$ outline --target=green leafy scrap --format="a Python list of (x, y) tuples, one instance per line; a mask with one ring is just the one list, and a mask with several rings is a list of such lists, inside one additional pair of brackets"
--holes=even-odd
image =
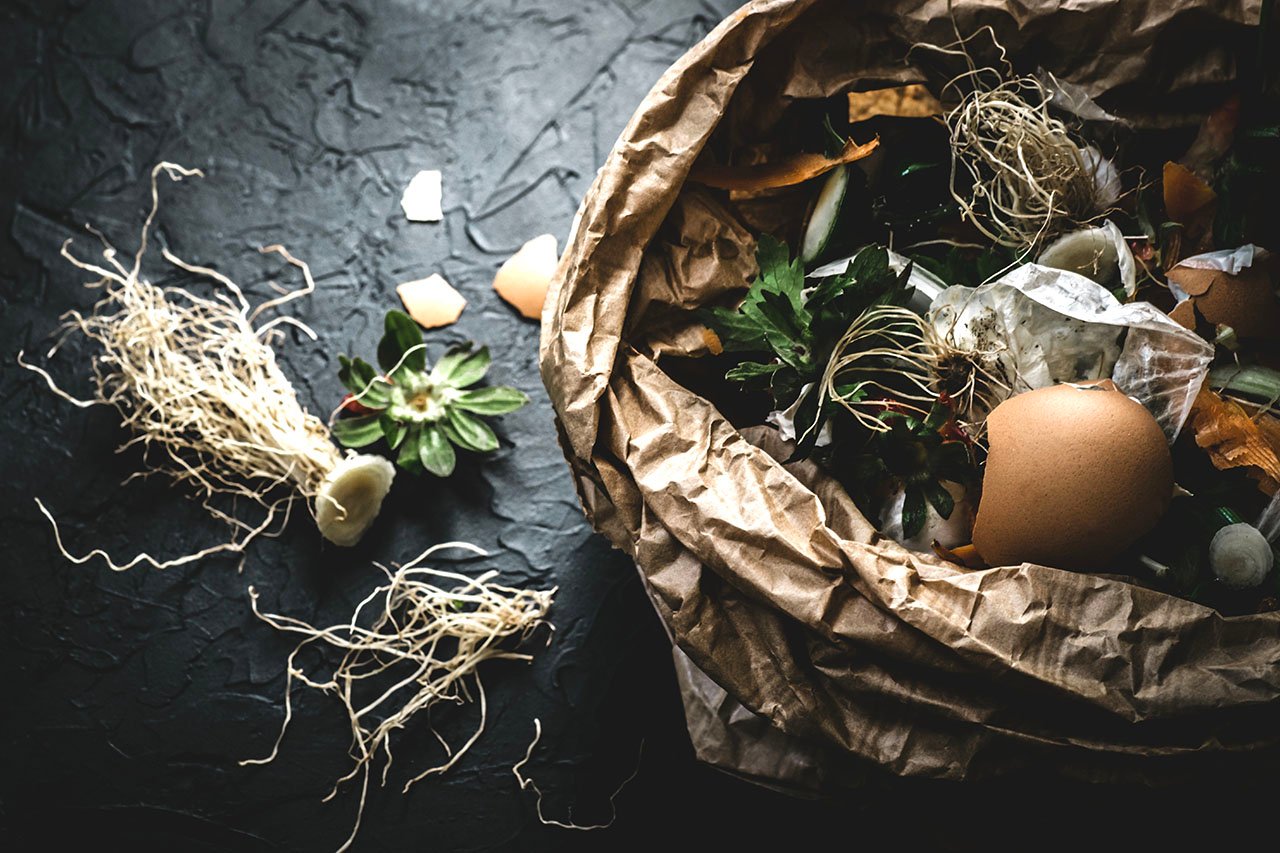
[(449, 476), (456, 467), (457, 449), (488, 454), (500, 446), (496, 433), (481, 417), (500, 416), (517, 410), (528, 403), (528, 397), (518, 389), (502, 386), (471, 388), (485, 377), (492, 360), (489, 349), (468, 344), (453, 347), (432, 366), (428, 360), (422, 331), (407, 314), (394, 310), (385, 315), (384, 334), (376, 349), (380, 371), (361, 359), (339, 355), (339, 379), (364, 412), (339, 418), (333, 425), (333, 436), (346, 447), (367, 447), (383, 439), (396, 456), (397, 466), (414, 473), (427, 472), (440, 477)]
[[(876, 305), (906, 305), (913, 291), (909, 284), (910, 266), (898, 273), (891, 269), (887, 250), (874, 245), (861, 250), (844, 272), (815, 281), (810, 289), (800, 259), (791, 257), (787, 245), (766, 234), (759, 239), (757, 253), (759, 273), (737, 308), (716, 307), (704, 312), (703, 319), (718, 336), (725, 350), (749, 356), (728, 371), (726, 379), (769, 391), (778, 409), (788, 409), (804, 394), (795, 421), (806, 426), (794, 458), (809, 456), (827, 419), (840, 407), (830, 401), (819, 407), (817, 394), (804, 392), (819, 380), (836, 345), (852, 322)], [(884, 364), (884, 384), (892, 388), (893, 366)]]

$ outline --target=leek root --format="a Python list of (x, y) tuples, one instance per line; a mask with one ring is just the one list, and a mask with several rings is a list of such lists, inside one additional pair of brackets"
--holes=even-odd
[[(389, 463), (372, 457), (343, 457), (322, 421), (303, 410), (269, 343), (289, 324), (315, 340), (315, 332), (285, 314), (259, 324), (258, 318), (316, 289), (310, 269), (281, 246), (265, 247), (262, 252), (278, 254), (300, 270), (306, 285), (251, 307), (240, 287), (222, 273), (185, 262), (163, 248), (162, 255), (173, 267), (214, 281), (221, 289), (206, 297), (182, 287), (159, 287), (142, 278), (141, 267), (158, 207), (158, 179), (162, 173), (175, 182), (203, 173), (165, 162), (151, 172), (151, 205), (131, 267), (121, 263), (114, 248), (98, 232), (104, 263), (92, 263), (73, 256), (68, 239), (60, 254), (76, 267), (96, 275), (103, 295), (87, 314), (72, 310), (65, 315), (65, 336), (47, 353), (52, 358), (68, 335), (78, 332), (99, 348), (92, 367), (93, 397), (83, 401), (61, 390), (46, 370), (19, 359), (21, 365), (43, 377), (53, 392), (80, 407), (101, 404), (113, 406), (134, 436), (121, 449), (141, 445), (148, 465), (192, 487), (209, 513), (232, 529), (228, 542), (165, 561), (143, 553), (120, 565), (100, 549), (76, 558), (57, 540), (62, 555), (79, 563), (101, 555), (115, 571), (143, 563), (162, 568), (183, 564), (214, 553), (236, 553), (277, 522), (283, 524), (296, 500), (308, 501), (323, 536), (340, 545), (354, 544), (377, 514), (395, 473)], [(248, 503), (261, 508), (260, 518), (248, 522), (224, 506)], [(40, 510), (53, 522), (53, 517), (37, 499)]]

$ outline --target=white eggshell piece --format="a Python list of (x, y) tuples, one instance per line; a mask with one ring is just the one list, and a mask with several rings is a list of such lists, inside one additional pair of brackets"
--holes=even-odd
[(427, 278), (402, 283), (397, 286), (396, 290), (408, 314), (420, 325), (428, 329), (446, 326), (456, 322), (466, 305), (466, 299), (439, 274), (433, 274)]
[(404, 191), (401, 201), (401, 206), (408, 220), (418, 222), (436, 222), (442, 220), (442, 173), (436, 170), (423, 170), (416, 174)]
[(530, 240), (500, 267), (494, 279), (493, 286), (499, 296), (516, 308), (525, 318), (540, 319), (548, 288), (558, 262), (558, 243), (555, 235), (545, 234)]

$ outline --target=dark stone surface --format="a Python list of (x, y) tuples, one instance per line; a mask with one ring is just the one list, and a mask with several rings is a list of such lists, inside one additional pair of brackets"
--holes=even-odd
[[(422, 725), (404, 733), (388, 789), (373, 789), (356, 850), (623, 849), (641, 847), (760, 849), (804, 844), (835, 832), (838, 845), (880, 842), (965, 850), (995, 827), (1006, 839), (1050, 827), (1061, 840), (1064, 813), (1109, 816), (1170, 806), (1165, 794), (884, 785), (849, 803), (793, 802), (696, 764), (687, 740), (666, 641), (629, 563), (588, 530), (574, 497), (536, 370), (537, 325), (520, 319), (489, 290), (493, 270), (526, 238), (548, 230), (564, 237), (578, 200), (627, 119), (660, 72), (734, 6), (734, 0), (265, 0), (0, 0), (0, 546), (0, 847), (8, 849), (327, 850), (339, 845), (354, 818), (356, 790), (319, 802), (347, 767), (345, 722), (335, 702), (310, 692), (297, 693), (295, 721), (275, 764), (243, 768), (236, 761), (268, 752), (279, 725), (288, 639), (251, 616), (245, 587), (256, 584), (267, 608), (317, 622), (338, 622), (377, 581), (368, 561), (405, 559), (439, 540), (465, 538), (498, 552), (493, 562), (508, 583), (558, 587), (555, 641), (529, 666), (497, 664), (489, 668), (490, 728), (461, 767), (399, 795), (402, 781), (440, 756)], [(158, 234), (184, 259), (214, 264), (263, 297), (282, 267), (255, 247), (281, 241), (313, 266), (320, 288), (296, 313), (320, 333), (319, 344), (296, 336), (278, 349), (306, 407), (326, 414), (339, 398), (333, 354), (372, 351), (396, 282), (441, 271), (471, 302), (458, 326), (428, 336), (435, 346), (468, 337), (488, 342), (497, 357), (492, 379), (527, 390), (535, 404), (502, 420), (503, 450), (442, 484), (400, 476), (381, 519), (357, 550), (328, 549), (301, 515), (279, 539), (259, 542), (239, 575), (234, 560), (124, 573), (63, 562), (31, 499), (38, 494), (62, 520), (70, 549), (174, 554), (215, 541), (222, 530), (160, 480), (120, 486), (139, 459), (111, 452), (124, 437), (111, 411), (72, 409), (13, 363), (16, 349), (39, 350), (63, 311), (91, 304), (80, 275), (55, 255), (64, 238), (91, 250), (81, 224), (90, 221), (131, 251), (146, 204), (146, 172), (161, 158), (206, 169), (206, 180), (165, 187)], [(535, 716), (546, 733), (527, 770), (544, 789), (547, 815), (589, 824), (610, 819), (610, 792), (639, 765), (638, 775), (617, 799), (618, 823), (595, 834), (539, 826), (531, 794), (519, 792), (510, 770), (529, 742)], [(397, 205), (403, 184), (421, 167), (444, 171), (447, 219), (436, 225), (406, 223)], [(84, 364), (72, 347), (52, 369), (75, 388)], [(445, 734), (465, 734), (472, 708), (436, 716)], [(981, 831), (971, 816), (996, 801), (1014, 807)]]
[[(4, 4), (0, 17), (0, 262), (3, 420), (0, 533), (5, 549), (1, 612), (3, 824), (16, 838), (66, 840), (95, 834), (175, 849), (332, 849), (346, 836), (358, 790), (319, 802), (348, 764), (343, 716), (330, 698), (300, 691), (295, 722), (274, 765), (240, 768), (236, 760), (266, 754), (281, 720), (284, 660), (293, 643), (250, 615), (245, 587), (255, 583), (268, 609), (327, 624), (342, 620), (378, 579), (369, 561), (406, 559), (434, 542), (464, 538), (499, 553), (493, 562), (509, 584), (558, 587), (555, 642), (529, 666), (498, 664), (489, 668), (490, 729), (457, 771), (398, 794), (404, 779), (440, 758), (422, 724), (404, 734), (390, 787), (371, 794), (358, 849), (556, 848), (589, 838), (537, 825), (532, 794), (520, 794), (511, 773), (541, 717), (546, 734), (528, 769), (546, 792), (547, 814), (591, 824), (609, 819), (609, 793), (633, 770), (646, 740), (637, 790), (659, 797), (673, 775), (689, 787), (718, 773), (692, 764), (664, 637), (628, 562), (591, 533), (577, 505), (536, 369), (538, 325), (518, 318), (488, 287), (495, 269), (525, 239), (548, 230), (564, 238), (578, 200), (635, 106), (661, 71), (733, 5), (665, 0), (490, 2), (37, 2)], [(317, 344), (296, 335), (279, 349), (284, 366), (309, 410), (326, 414), (340, 397), (334, 353), (371, 353), (397, 282), (440, 271), (470, 302), (460, 324), (428, 336), (435, 345), (475, 337), (495, 351), (494, 381), (518, 385), (535, 404), (502, 420), (503, 450), (441, 485), (401, 476), (377, 525), (357, 550), (323, 548), (311, 522), (299, 515), (280, 539), (258, 543), (240, 575), (233, 560), (115, 574), (97, 562), (78, 567), (61, 560), (31, 498), (39, 495), (63, 522), (70, 549), (170, 554), (216, 541), (223, 531), (162, 481), (120, 486), (139, 459), (111, 452), (123, 437), (111, 410), (74, 410), (13, 364), (16, 349), (40, 350), (62, 311), (91, 304), (81, 274), (56, 256), (64, 238), (91, 252), (82, 224), (90, 221), (131, 253), (147, 200), (146, 172), (161, 158), (203, 168), (207, 179), (162, 187), (161, 239), (183, 258), (217, 266), (263, 297), (273, 276), (292, 285), (291, 270), (258, 255), (257, 246), (280, 241), (312, 265), (320, 289), (295, 312), (321, 335)], [(398, 204), (403, 184), (422, 167), (444, 171), (447, 217), (441, 224), (406, 223)], [(51, 368), (67, 385), (83, 388), (79, 351), (74, 347)], [(436, 715), (456, 742), (473, 722), (474, 708)]]

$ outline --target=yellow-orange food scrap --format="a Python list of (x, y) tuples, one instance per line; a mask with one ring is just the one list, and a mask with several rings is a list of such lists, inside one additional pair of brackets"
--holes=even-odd
[(829, 157), (814, 153), (798, 153), (774, 162), (742, 166), (706, 165), (695, 167), (688, 180), (713, 188), (734, 191), (758, 191), (793, 186), (823, 175), (841, 165), (854, 162), (871, 154), (880, 143), (877, 137), (866, 144), (857, 144), (851, 139), (837, 156)]
[(851, 124), (878, 116), (917, 118), (929, 117), (942, 114), (942, 105), (922, 83), (862, 92), (850, 92), (848, 96), (849, 110), (848, 119)]
[(717, 334), (711, 329), (707, 327), (703, 327), (702, 332), (703, 339), (708, 349), (712, 355), (719, 355), (723, 353), (724, 349), (721, 341)]
[(1280, 456), (1259, 425), (1243, 407), (1206, 387), (1202, 389), (1194, 402), (1188, 423), (1193, 433), (1196, 444), (1206, 451), (1212, 463), (1217, 469), (1250, 468), (1249, 475), (1258, 481), (1259, 488), (1268, 494), (1274, 494), (1280, 486)]
[(1186, 167), (1171, 161), (1165, 164), (1163, 171), (1163, 193), (1166, 212), (1170, 220), (1187, 225), (1191, 224), (1204, 214), (1216, 199), (1216, 194), (1208, 184)]

